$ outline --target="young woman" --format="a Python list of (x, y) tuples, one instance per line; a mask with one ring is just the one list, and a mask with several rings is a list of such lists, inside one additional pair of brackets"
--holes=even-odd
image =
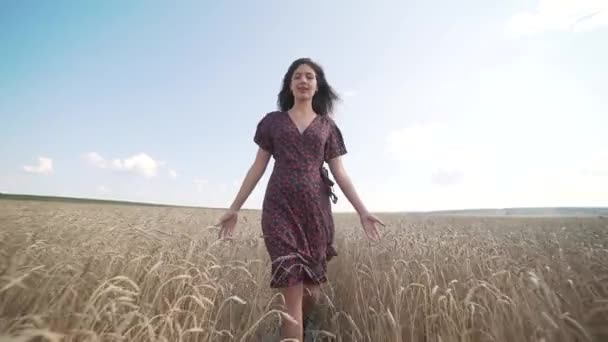
[(340, 129), (330, 117), (334, 103), (339, 98), (327, 81), (323, 69), (311, 59), (303, 58), (293, 62), (286, 72), (278, 99), (279, 110), (268, 113), (259, 121), (253, 140), (259, 147), (255, 160), (249, 170), (233, 203), (219, 220), (220, 238), (230, 237), (235, 229), (238, 211), (251, 193), (264, 173), (271, 156), (276, 160), (264, 197), (261, 223), (266, 247), (272, 262), (271, 267), (272, 275), (270, 286), (281, 290), (286, 302), (286, 312), (297, 321), (297, 326), (284, 319), (281, 330), (283, 338), (303, 339), (302, 322), (314, 304), (319, 293), (319, 286), (326, 281), (327, 262), (337, 254), (334, 248), (334, 227), (330, 199), (332, 182), (324, 172), (323, 163), (327, 162), (336, 182), (359, 215), (363, 229), (369, 238), (375, 240), (379, 238), (377, 224), (384, 226), (382, 221), (368, 211), (360, 199), (344, 168), (340, 157), (347, 152)]

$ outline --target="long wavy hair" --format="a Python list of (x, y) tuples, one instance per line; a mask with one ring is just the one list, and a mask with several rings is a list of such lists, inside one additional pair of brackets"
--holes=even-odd
[(313, 110), (319, 115), (332, 115), (335, 102), (341, 99), (327, 81), (323, 68), (318, 64), (309, 58), (301, 58), (292, 62), (283, 78), (282, 87), (278, 95), (277, 105), (281, 111), (288, 111), (294, 104), (294, 97), (290, 87), (293, 75), (296, 69), (302, 64), (307, 64), (313, 69), (316, 75), (318, 90), (313, 97), (312, 104)]

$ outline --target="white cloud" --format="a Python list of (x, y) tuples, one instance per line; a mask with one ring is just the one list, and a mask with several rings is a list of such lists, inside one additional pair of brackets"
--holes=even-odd
[(439, 123), (419, 123), (410, 125), (404, 128), (390, 131), (386, 139), (386, 156), (390, 159), (409, 163), (435, 174), (444, 170), (457, 170), (461, 173), (478, 166), (491, 156), (490, 147), (483, 137), (472, 132), (459, 131), (458, 128)]
[(90, 152), (85, 155), (85, 159), (94, 165), (101, 168), (105, 168), (106, 166), (106, 162), (103, 157), (101, 157), (98, 153), (94, 152)]
[(99, 168), (130, 172), (140, 175), (146, 178), (152, 178), (157, 176), (158, 172), (166, 163), (163, 161), (157, 161), (145, 153), (140, 153), (124, 159), (119, 159), (107, 160), (96, 152), (90, 152), (85, 155), (86, 160), (93, 165)]
[(529, 122), (527, 127), (507, 127), (497, 124), (493, 126), (478, 121), (474, 124), (463, 122), (451, 124), (445, 123), (413, 124), (390, 132), (386, 138), (385, 155), (389, 160), (404, 165), (393, 165), (408, 174), (391, 181), (395, 183), (380, 189), (366, 190), (362, 194), (372, 207), (395, 209), (431, 210), (453, 208), (474, 208), (481, 207), (603, 205), (608, 199), (608, 155), (598, 145), (586, 144), (584, 140), (577, 141), (583, 146), (572, 145), (572, 139), (564, 139), (561, 129), (553, 136), (547, 132), (538, 133), (543, 127)]
[(547, 31), (561, 31), (582, 32), (591, 31), (599, 28), (608, 26), (608, 1), (604, 0), (540, 0), (533, 11), (523, 11), (516, 14), (509, 21), (506, 28), (507, 34), (513, 36), (532, 35)]
[(101, 194), (105, 194), (109, 193), (109, 189), (105, 186), (103, 185), (101, 185), (97, 187), (97, 192)]
[(584, 175), (602, 177), (608, 177), (608, 153), (600, 154), (589, 157), (581, 163), (585, 167), (580, 171)]
[(177, 170), (172, 169), (168, 171), (168, 174), (171, 179), (176, 179), (178, 176), (177, 172), (175, 171)]
[(38, 165), (34, 166), (26, 165), (23, 167), (24, 171), (29, 172), (27, 173), (45, 174), (52, 173), (53, 169), (53, 163), (52, 159), (45, 157), (38, 157)]
[(440, 169), (432, 174), (431, 179), (433, 183), (446, 186), (453, 185), (457, 184), (463, 181), (464, 175), (462, 170), (455, 169), (447, 170)]
[(208, 183), (208, 180), (204, 179), (195, 179), (194, 181), (196, 189), (199, 192), (203, 192), (203, 191)]

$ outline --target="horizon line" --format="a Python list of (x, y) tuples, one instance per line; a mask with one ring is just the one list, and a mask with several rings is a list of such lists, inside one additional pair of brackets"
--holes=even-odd
[[(225, 210), (229, 207), (213, 207), (201, 205), (193, 205), (169, 203), (137, 201), (132, 200), (114, 199), (109, 199), (90, 197), (62, 196), (60, 195), (49, 195), (26, 193), (12, 193), (0, 192), (0, 199), (4, 198), (17, 200), (21, 197), (28, 197), (32, 199), (53, 199), (57, 200), (98, 202), (105, 203), (150, 206), (183, 208), (221, 210)], [(473, 211), (508, 210), (550, 209), (601, 209), (608, 210), (608, 206), (532, 206), (528, 207), (524, 206), (516, 207), (490, 207), (468, 208), (429, 210), (402, 210), (374, 211), (377, 213), (388, 213), (393, 214), (406, 213), (441, 213)], [(331, 210), (335, 213), (356, 214), (356, 211), (341, 211)], [(257, 208), (244, 208), (239, 211), (260, 211), (263, 209)]]

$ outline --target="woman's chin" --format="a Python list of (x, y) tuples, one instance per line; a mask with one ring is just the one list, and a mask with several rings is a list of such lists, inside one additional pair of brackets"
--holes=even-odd
[(299, 95), (295, 96), (295, 101), (298, 102), (304, 102), (311, 101), (313, 97), (307, 94), (297, 94)]

